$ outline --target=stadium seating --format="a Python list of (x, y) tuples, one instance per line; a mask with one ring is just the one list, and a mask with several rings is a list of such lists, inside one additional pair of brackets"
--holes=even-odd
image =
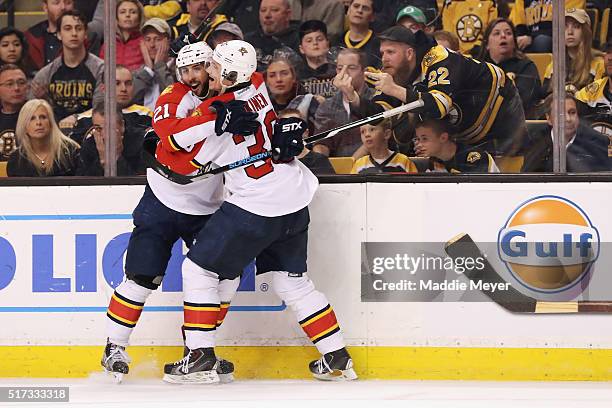
[(329, 157), (330, 161), (337, 175), (338, 174), (350, 174), (354, 161), (352, 157)]
[(607, 43), (609, 33), (610, 25), (610, 8), (606, 8), (602, 13), (602, 17), (600, 22), (599, 41), (600, 45), (603, 45), (606, 41)]
[(494, 158), (495, 162), (497, 165), (501, 173), (519, 173), (523, 164), (524, 160), (524, 156), (507, 157), (509, 156), (500, 156)]
[(544, 75), (547, 67), (552, 60), (552, 53), (527, 53), (526, 56), (534, 62), (538, 70), (538, 71), (540, 77), (540, 81), (544, 79)]

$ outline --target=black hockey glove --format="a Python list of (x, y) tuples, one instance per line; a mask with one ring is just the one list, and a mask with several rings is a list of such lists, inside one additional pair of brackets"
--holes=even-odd
[(215, 101), (210, 106), (215, 109), (216, 113), (215, 130), (216, 134), (220, 136), (224, 133), (237, 134), (244, 136), (253, 135), (258, 130), (261, 125), (257, 120), (258, 114), (255, 112), (249, 112), (245, 110), (246, 102), (238, 100), (233, 100), (226, 103), (219, 101)]
[(274, 163), (283, 163), (290, 162), (293, 158), (301, 153), (304, 147), (303, 136), (308, 127), (307, 122), (299, 118), (291, 117), (278, 119), (274, 125), (272, 141), (272, 154)]

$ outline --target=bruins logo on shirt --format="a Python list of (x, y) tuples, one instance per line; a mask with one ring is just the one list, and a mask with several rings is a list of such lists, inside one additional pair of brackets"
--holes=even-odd
[(461, 17), (457, 22), (456, 27), (456, 31), (461, 41), (466, 42), (471, 42), (476, 41), (479, 37), (482, 31), (483, 27), (483, 23), (481, 19), (476, 15), (472, 14), (468, 14)]
[(599, 89), (599, 85), (598, 81), (596, 81), (591, 83), (586, 86), (586, 91), (590, 94), (595, 95), (597, 94)]
[(481, 159), (481, 155), (479, 152), (473, 151), (468, 154), (466, 160), (468, 163), (472, 164), (476, 162)]
[(598, 132), (602, 134), (611, 138), (611, 148), (612, 146), (612, 124), (604, 122), (598, 122), (591, 123), (591, 127)]
[(9, 156), (16, 148), (16, 143), (15, 134), (14, 130), (6, 130), (0, 134), (0, 156)]
[(160, 96), (162, 96), (172, 92), (174, 87), (174, 85), (172, 84), (168, 86), (161, 92)]

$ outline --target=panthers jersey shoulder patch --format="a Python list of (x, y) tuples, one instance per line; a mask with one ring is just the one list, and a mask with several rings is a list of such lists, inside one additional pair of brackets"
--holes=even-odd
[(161, 92), (160, 96), (162, 96), (172, 92), (174, 87), (174, 84), (172, 84), (168, 86)]

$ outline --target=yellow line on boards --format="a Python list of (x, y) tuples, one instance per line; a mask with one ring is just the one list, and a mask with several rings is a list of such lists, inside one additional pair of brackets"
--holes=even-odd
[[(456, 380), (539, 381), (612, 381), (612, 349), (568, 349), (516, 348), (456, 348), (434, 347), (374, 347), (356, 346), (349, 347), (357, 373), (363, 379)], [(0, 346), (0, 377), (19, 377), (58, 378), (85, 377), (101, 370), (100, 362), (103, 346)], [(320, 356), (314, 347), (282, 346), (276, 347), (234, 346), (236, 347), (217, 347), (217, 355), (232, 361), (236, 367), (236, 379), (309, 379), (308, 363)], [(130, 346), (127, 350), (133, 362), (130, 367), (130, 376), (160, 378), (164, 363), (176, 361), (182, 357), (182, 347), (172, 346)]]

